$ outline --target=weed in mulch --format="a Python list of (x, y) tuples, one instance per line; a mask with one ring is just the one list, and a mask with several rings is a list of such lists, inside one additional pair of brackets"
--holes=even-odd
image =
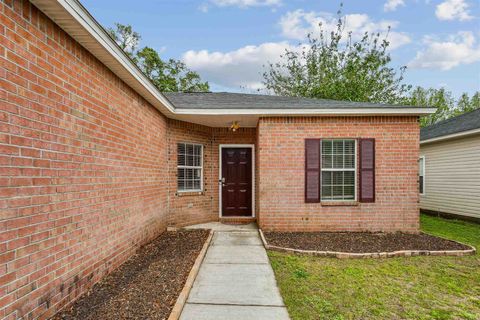
[(404, 250), (428, 250), (432, 251), (459, 250), (471, 249), (469, 247), (454, 241), (452, 241), (426, 234), (386, 233), (367, 233), (345, 232), (264, 232), (267, 241), (270, 245), (289, 248), (305, 250), (346, 252), (353, 253), (365, 253), (388, 252)]
[(208, 236), (208, 230), (182, 230), (174, 232), (165, 232), (153, 241), (139, 249), (135, 255), (96, 285), (69, 309), (56, 315), (52, 319), (103, 319), (167, 319), (185, 282), (192, 267)]

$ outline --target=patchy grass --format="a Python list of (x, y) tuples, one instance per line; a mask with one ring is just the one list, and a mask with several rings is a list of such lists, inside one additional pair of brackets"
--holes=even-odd
[[(467, 319), (476, 320), (480, 319), (480, 255), (461, 257), (423, 257), (353, 260), (300, 256), (270, 251), (269, 256), (284, 300), (292, 319)], [(480, 250), (480, 224), (439, 218), (421, 215), (422, 230), (427, 233), (440, 236), (472, 245)]]

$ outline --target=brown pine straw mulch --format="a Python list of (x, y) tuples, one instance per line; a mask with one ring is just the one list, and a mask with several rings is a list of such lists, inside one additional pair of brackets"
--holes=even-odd
[(448, 240), (423, 233), (417, 234), (395, 233), (372, 233), (350, 232), (264, 232), (265, 238), (269, 245), (302, 250), (329, 251), (353, 253), (374, 253), (389, 252), (407, 250), (423, 250), (434, 251), (457, 250), (468, 250), (472, 248), (457, 242)]
[(88, 320), (99, 319), (167, 319), (185, 282), (192, 267), (209, 234), (209, 230), (181, 230), (173, 232), (165, 232), (148, 244), (139, 249), (130, 259), (98, 283), (67, 310), (57, 314), (51, 319), (84, 319)]

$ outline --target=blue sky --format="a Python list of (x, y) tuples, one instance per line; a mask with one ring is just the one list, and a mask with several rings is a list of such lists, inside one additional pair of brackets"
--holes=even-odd
[[(322, 0), (206, 0), (202, 1), (184, 0), (171, 1), (161, 0), (138, 1), (124, 0), (80, 0), (103, 26), (111, 26), (116, 22), (132, 25), (142, 36), (141, 46), (150, 46), (160, 51), (163, 58), (175, 58), (184, 60), (190, 68), (200, 73), (202, 77), (210, 82), (212, 91), (250, 92), (261, 87), (263, 66), (268, 62), (275, 62), (286, 47), (293, 49), (305, 41), (306, 32), (314, 31), (320, 20), (326, 28), (332, 27), (340, 1)], [(388, 25), (392, 28), (390, 33), (392, 66), (397, 67), (407, 64), (406, 83), (436, 88), (445, 87), (457, 96), (463, 92), (471, 93), (480, 89), (480, 1), (474, 0), (343, 0), (343, 7), (348, 29), (353, 31), (354, 37), (358, 37), (365, 31), (385, 32)]]

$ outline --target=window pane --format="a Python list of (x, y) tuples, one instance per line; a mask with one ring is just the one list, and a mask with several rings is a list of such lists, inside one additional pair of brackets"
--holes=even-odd
[(194, 184), (193, 187), (195, 190), (199, 190), (201, 189), (200, 182), (201, 184), (200, 180), (196, 179), (198, 180), (194, 180)]
[(327, 171), (323, 171), (322, 174), (322, 185), (331, 185), (332, 183), (332, 172)]
[(332, 154), (332, 140), (322, 140), (322, 154)]
[(332, 195), (332, 187), (330, 186), (322, 186), (322, 199), (330, 200)]
[(180, 142), (177, 146), (177, 165), (185, 165), (185, 144), (181, 143)]
[(342, 169), (343, 167), (343, 155), (333, 155), (333, 168)]
[(185, 179), (189, 179), (189, 180), (193, 179), (193, 170), (195, 169), (190, 168), (186, 168), (185, 171)]
[(353, 200), (354, 198), (354, 186), (344, 186), (344, 199), (347, 200)]
[(194, 156), (192, 155), (187, 155), (187, 161), (186, 165), (189, 166), (194, 166)]
[(355, 153), (355, 141), (353, 140), (345, 140), (345, 154), (354, 155)]
[(355, 175), (355, 172), (353, 171), (345, 171), (344, 174), (344, 179), (343, 184), (348, 185), (352, 185), (352, 187), (355, 183), (355, 178), (354, 180)]
[(193, 178), (196, 179), (200, 179), (201, 177), (201, 169), (193, 169), (194, 173), (193, 171)]
[(343, 172), (335, 171), (337, 172), (332, 172), (333, 176), (333, 185), (342, 185), (343, 183)]
[(345, 155), (344, 158), (344, 168), (355, 168), (355, 156), (353, 155)]
[(421, 176), (419, 178), (419, 191), (422, 195), (424, 192), (424, 178), (425, 177)]
[(194, 146), (193, 144), (186, 144), (186, 154), (189, 155), (193, 155), (194, 151), (193, 152)]
[(333, 198), (336, 199), (342, 199), (343, 197), (343, 187), (341, 186), (334, 186), (333, 189)]
[(418, 164), (419, 162), (419, 174), (420, 176), (424, 176), (424, 171), (423, 173), (424, 165), (424, 158), (420, 158)]
[(343, 154), (343, 140), (334, 140), (333, 143), (333, 154)]
[(325, 168), (332, 168), (332, 155), (322, 155), (322, 167)]
[(200, 145), (195, 145), (194, 148), (194, 154), (200, 156), (201, 154), (201, 150), (202, 146)]
[(194, 164), (192, 165), (197, 166), (201, 166), (201, 157), (199, 155), (195, 155), (193, 160)]

